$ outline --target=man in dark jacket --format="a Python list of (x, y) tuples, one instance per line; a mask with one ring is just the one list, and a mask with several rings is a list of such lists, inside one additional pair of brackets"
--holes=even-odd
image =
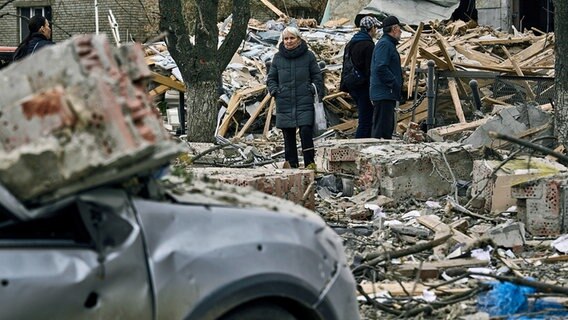
[[(345, 85), (349, 93), (356, 102), (358, 109), (358, 127), (356, 133), (355, 138), (371, 138), (373, 110), (373, 106), (369, 97), (369, 87), (370, 69), (373, 50), (375, 46), (374, 39), (377, 35), (381, 25), (377, 18), (370, 16), (365, 16), (360, 21), (360, 26), (361, 30), (355, 34), (345, 47), (343, 62), (342, 82), (346, 82), (345, 72), (358, 72), (362, 79), (357, 83), (346, 83)], [(354, 70), (349, 70), (348, 65), (351, 64)]]
[(302, 39), (300, 31), (294, 27), (288, 27), (283, 30), (277, 52), (274, 56), (267, 77), (267, 85), (269, 93), (276, 99), (276, 127), (281, 129), (284, 137), (285, 157), (291, 167), (295, 168), (299, 167), (296, 143), (296, 130), (299, 128), (305, 168), (315, 168), (315, 154), (313, 140), (314, 106), (314, 95), (317, 90), (320, 101), (323, 97), (324, 86), (322, 74), (314, 53), (309, 50), (306, 42)]
[(402, 72), (400, 56), (396, 48), (396, 46), (400, 40), (402, 31), (399, 20), (394, 16), (389, 16), (383, 20), (383, 35), (376, 45), (373, 53), (371, 65), (370, 90), (370, 97), (374, 106), (372, 136), (374, 138), (392, 139), (392, 135), (394, 130), (394, 114), (397, 103), (401, 100), (402, 76)]
[(51, 40), (51, 29), (49, 21), (45, 17), (37, 15), (29, 19), (28, 25), (29, 33), (28, 35), (17, 48), (14, 55), (14, 61), (19, 60), (29, 55), (33, 54), (43, 47), (48, 46), (54, 44)]

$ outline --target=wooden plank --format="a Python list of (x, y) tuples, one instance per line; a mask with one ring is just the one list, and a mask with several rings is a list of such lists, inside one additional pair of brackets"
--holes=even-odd
[[(517, 61), (525, 61), (531, 58), (541, 52), (545, 50), (545, 48), (548, 38), (544, 38), (534, 43), (530, 46), (514, 55), (514, 59)], [(506, 60), (500, 64), (500, 67), (512, 67), (510, 60)]]
[(486, 96), (480, 99), (483, 101), (486, 101), (491, 103), (506, 106), (511, 106), (511, 104), (500, 100), (498, 99), (496, 99)]
[[(554, 149), (555, 152), (564, 154), (565, 150), (565, 149), (564, 145), (560, 145)], [(557, 161), (557, 158), (553, 156), (549, 155), (548, 154), (545, 158), (548, 160), (553, 161)]]
[(568, 255), (562, 255), (560, 256), (547, 256), (534, 258), (522, 259), (524, 258), (518, 259), (513, 259), (512, 261), (516, 263), (529, 262), (555, 263), (560, 262), (567, 262), (568, 260)]
[(474, 239), (440, 221), (438, 217), (433, 215), (427, 215), (425, 216), (421, 216), (416, 219), (421, 224), (434, 231), (435, 231), (436, 235), (435, 237), (436, 239), (439, 232), (441, 236), (446, 236), (449, 232), (453, 234), (451, 239), (458, 244), (462, 244), (471, 245), (476, 241)]
[(352, 119), (340, 124), (333, 126), (329, 128), (330, 130), (345, 131), (352, 129), (356, 127), (358, 123), (358, 120), (356, 119)]
[(271, 121), (271, 120), (275, 106), (275, 99), (273, 98), (271, 98), (270, 105), (267, 113), (265, 125), (264, 128), (263, 135), (266, 139), (268, 137), (268, 133), (270, 129)]
[[(424, 225), (435, 232), (434, 239), (442, 238), (452, 233), (451, 228), (437, 219), (435, 216), (429, 215), (431, 216), (421, 216), (416, 219), (420, 224)], [(433, 249), (435, 255), (441, 257), (445, 256), (445, 246), (441, 245), (443, 246), (438, 246)]]
[(467, 26), (466, 22), (465, 22), (461, 20), (456, 20), (458, 21), (455, 21), (446, 26), (446, 28), (451, 30), (451, 33), (449, 33), (453, 36), (462, 28), (466, 27)]
[(408, 98), (411, 98), (413, 94), (414, 83), (416, 66), (418, 51), (419, 40), (423, 29), (424, 23), (420, 22), (419, 26), (415, 35), (415, 39), (411, 47), (410, 52), (405, 61), (405, 66), (410, 65), (410, 70), (407, 88)]
[(442, 141), (446, 136), (450, 136), (468, 130), (472, 130), (486, 123), (488, 119), (484, 118), (472, 122), (460, 124), (455, 124), (447, 126), (435, 128), (428, 131), (428, 135), (437, 140)]
[(335, 93), (328, 95), (324, 97), (323, 97), (322, 101), (325, 102), (325, 101), (334, 99), (340, 97), (344, 97), (348, 95), (348, 93), (344, 92), (339, 92)]
[(533, 41), (534, 39), (535, 38), (527, 37), (517, 37), (515, 38), (510, 38), (488, 39), (479, 39), (471, 40), (471, 42), (473, 42), (477, 43), (481, 45), (507, 45), (523, 43)]
[[(396, 297), (403, 296), (407, 296), (407, 292), (412, 295), (414, 293), (419, 295), (425, 290), (429, 290), (429, 287), (423, 284), (411, 282), (389, 283), (380, 282), (374, 283), (369, 282), (365, 282), (361, 284), (364, 292), (368, 294), (372, 294), (377, 293), (383, 291), (388, 291), (392, 297)], [(436, 295), (453, 294), (463, 293), (469, 291), (470, 289), (466, 287), (464, 288), (454, 288), (447, 286), (440, 286), (432, 290)], [(414, 292), (410, 292), (414, 289)]]
[(166, 91), (170, 89), (171, 88), (165, 85), (160, 85), (150, 91), (149, 94), (152, 97), (165, 93)]
[(433, 60), (438, 68), (443, 70), (448, 69), (448, 66), (446, 62), (437, 56), (431, 53), (425, 49), (421, 47), (419, 49), (420, 56), (424, 58), (429, 60)]
[(186, 89), (185, 84), (179, 81), (171, 79), (172, 78), (157, 73), (152, 71), (152, 75), (151, 80), (155, 82), (160, 84), (165, 85), (173, 89), (177, 90), (181, 92), (186, 92)]
[[(530, 128), (526, 130), (514, 135), (515, 138), (521, 139), (535, 134), (541, 132), (550, 128), (550, 123), (546, 123), (546, 124), (539, 126)], [(498, 148), (502, 148), (506, 146), (511, 144), (511, 142), (498, 139), (496, 139), (492, 145), (493, 147)]]
[(256, 119), (270, 100), (272, 96), (268, 93), (267, 93), (263, 100), (262, 100), (257, 108), (253, 113), (245, 124), (241, 129), (236, 136), (237, 138), (241, 138), (244, 134), (245, 132)]
[(460, 123), (466, 123), (465, 117), (464, 114), (459, 95), (457, 90), (456, 83), (455, 79), (449, 79), (448, 84), (450, 93), (454, 106), (456, 113), (456, 115)]
[[(508, 50), (505, 46), (501, 46), (502, 49), (512, 64), (514, 69), (516, 72), (518, 76), (524, 76), (523, 72), (522, 71), (517, 63)], [(530, 99), (533, 100), (535, 99), (535, 95), (531, 88), (529, 83), (527, 82), (529, 81), (522, 81), (523, 84), (527, 92), (526, 92)]]
[(261, 0), (261, 2), (278, 16), (279, 18), (286, 19), (288, 18), (286, 14), (285, 14), (281, 11), (275, 6), (267, 0)]
[(230, 122), (243, 98), (248, 96), (254, 94), (258, 93), (266, 89), (266, 85), (261, 85), (256, 87), (239, 90), (236, 91), (231, 97), (228, 104), (227, 110), (219, 128), (218, 135), (224, 136), (229, 128)]
[(411, 44), (410, 50), (403, 64), (403, 68), (409, 65), (412, 61), (412, 57), (414, 56), (415, 57), (418, 51), (418, 46), (424, 25), (423, 21), (422, 23), (421, 21), (416, 32), (413, 37), (412, 46)]
[(553, 66), (554, 64), (555, 55), (553, 47), (550, 47), (545, 50), (544, 51), (539, 53), (530, 59), (524, 61), (520, 61), (519, 64), (522, 67), (528, 67), (533, 66), (531, 67), (546, 66)]
[(404, 275), (409, 276), (413, 275), (420, 268), (424, 270), (436, 270), (441, 271), (445, 269), (462, 267), (463, 268), (488, 266), (490, 262), (485, 260), (469, 259), (452, 259), (450, 260), (444, 260), (429, 262), (423, 262), (421, 266), (419, 263), (406, 263), (398, 267), (396, 271)]
[(339, 102), (342, 108), (347, 110), (351, 112), (355, 111), (355, 108), (349, 103), (344, 99), (341, 97), (337, 97), (336, 100), (337, 101)]
[(520, 272), (521, 268), (513, 261), (504, 257), (498, 257), (498, 259), (508, 267), (516, 276), (521, 278), (525, 278), (525, 275)]
[(461, 45), (457, 45), (453, 48), (455, 48), (457, 52), (465, 56), (466, 58), (480, 62), (483, 65), (489, 67), (498, 67), (502, 61), (496, 58), (468, 48)]
[[(446, 62), (450, 71), (456, 71), (456, 69), (448, 53), (444, 44), (444, 40), (440, 39), (440, 38), (444, 38), (440, 35), (438, 41), (437, 39), (437, 43)], [(462, 96), (466, 96), (468, 94), (467, 93), (460, 79), (457, 79), (457, 84), (459, 92)]]

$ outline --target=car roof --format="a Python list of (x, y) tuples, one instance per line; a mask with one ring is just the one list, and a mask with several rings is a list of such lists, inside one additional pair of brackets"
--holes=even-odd
[(0, 52), (13, 52), (17, 49), (16, 47), (4, 46), (0, 46)]

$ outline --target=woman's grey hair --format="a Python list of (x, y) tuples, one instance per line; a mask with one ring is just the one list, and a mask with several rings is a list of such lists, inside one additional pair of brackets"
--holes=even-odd
[(300, 39), (302, 39), (302, 36), (299, 30), (295, 27), (287, 26), (282, 32), (280, 38), (280, 42), (284, 41), (283, 40), (284, 34), (290, 34)]

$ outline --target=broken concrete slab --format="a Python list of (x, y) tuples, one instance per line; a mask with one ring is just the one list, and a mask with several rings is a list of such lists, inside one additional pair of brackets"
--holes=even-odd
[[(0, 77), (0, 105), (2, 109), (0, 119), (5, 125), (0, 128), (0, 180), (20, 201), (41, 201), (64, 196), (83, 189), (126, 178), (134, 174), (153, 169), (165, 164), (180, 151), (164, 128), (151, 99), (146, 92), (145, 84), (151, 74), (146, 64), (141, 46), (137, 44), (130, 44), (113, 49), (105, 36), (81, 35), (40, 51), (31, 59), (24, 59), (2, 70)], [(50, 66), (38, 69), (38, 63)]]
[(552, 135), (552, 126), (545, 126), (552, 121), (550, 113), (544, 111), (538, 106), (527, 104), (505, 108), (501, 110), (494, 116), (489, 119), (483, 124), (478, 127), (470, 136), (463, 141), (464, 144), (469, 144), (476, 148), (487, 146), (499, 147), (501, 145), (489, 136), (489, 132), (493, 131), (513, 136), (525, 136), (529, 129), (542, 127), (542, 130), (534, 133), (538, 136), (547, 136)]
[(472, 196), (484, 199), (483, 209), (490, 212), (495, 213), (502, 212), (517, 204), (517, 200), (511, 195), (511, 188), (515, 185), (541, 177), (550, 176), (568, 171), (568, 169), (559, 163), (542, 158), (521, 158), (510, 160), (500, 167), (500, 169), (494, 172), (496, 168), (500, 166), (501, 162), (492, 160), (482, 160), (474, 161), (472, 179)]
[(517, 201), (518, 212), (519, 220), (525, 223), (527, 231), (534, 236), (557, 236), (568, 231), (568, 215), (566, 207), (568, 203), (568, 174), (562, 174), (554, 176), (544, 177), (518, 184), (512, 188), (512, 195)]
[(359, 171), (356, 160), (358, 160), (360, 151), (364, 148), (369, 146), (381, 144), (388, 144), (392, 143), (392, 140), (384, 140), (372, 138), (367, 138), (365, 139), (350, 139), (326, 141), (316, 144), (316, 155), (315, 159), (318, 169), (332, 173), (342, 173), (354, 175), (358, 175)]
[(206, 179), (239, 186), (248, 186), (268, 194), (291, 201), (313, 210), (315, 206), (315, 198), (314, 173), (312, 170), (292, 169), (265, 169), (261, 168), (236, 170), (232, 168), (200, 168), (194, 167), (187, 170), (193, 174), (196, 179)]
[(362, 149), (359, 163), (360, 173), (358, 181), (361, 188), (379, 187), (380, 194), (399, 200), (411, 197), (425, 200), (446, 195), (452, 192), (455, 188), (453, 178), (463, 180), (469, 180), (473, 165), (473, 160), (478, 157), (477, 153), (468, 146), (452, 142), (413, 144), (393, 143), (374, 146)]
[(495, 245), (499, 247), (510, 248), (514, 250), (521, 250), (525, 243), (525, 225), (521, 222), (516, 222), (512, 223), (501, 224), (496, 226), (490, 229), (484, 234), (484, 238), (491, 239)]

